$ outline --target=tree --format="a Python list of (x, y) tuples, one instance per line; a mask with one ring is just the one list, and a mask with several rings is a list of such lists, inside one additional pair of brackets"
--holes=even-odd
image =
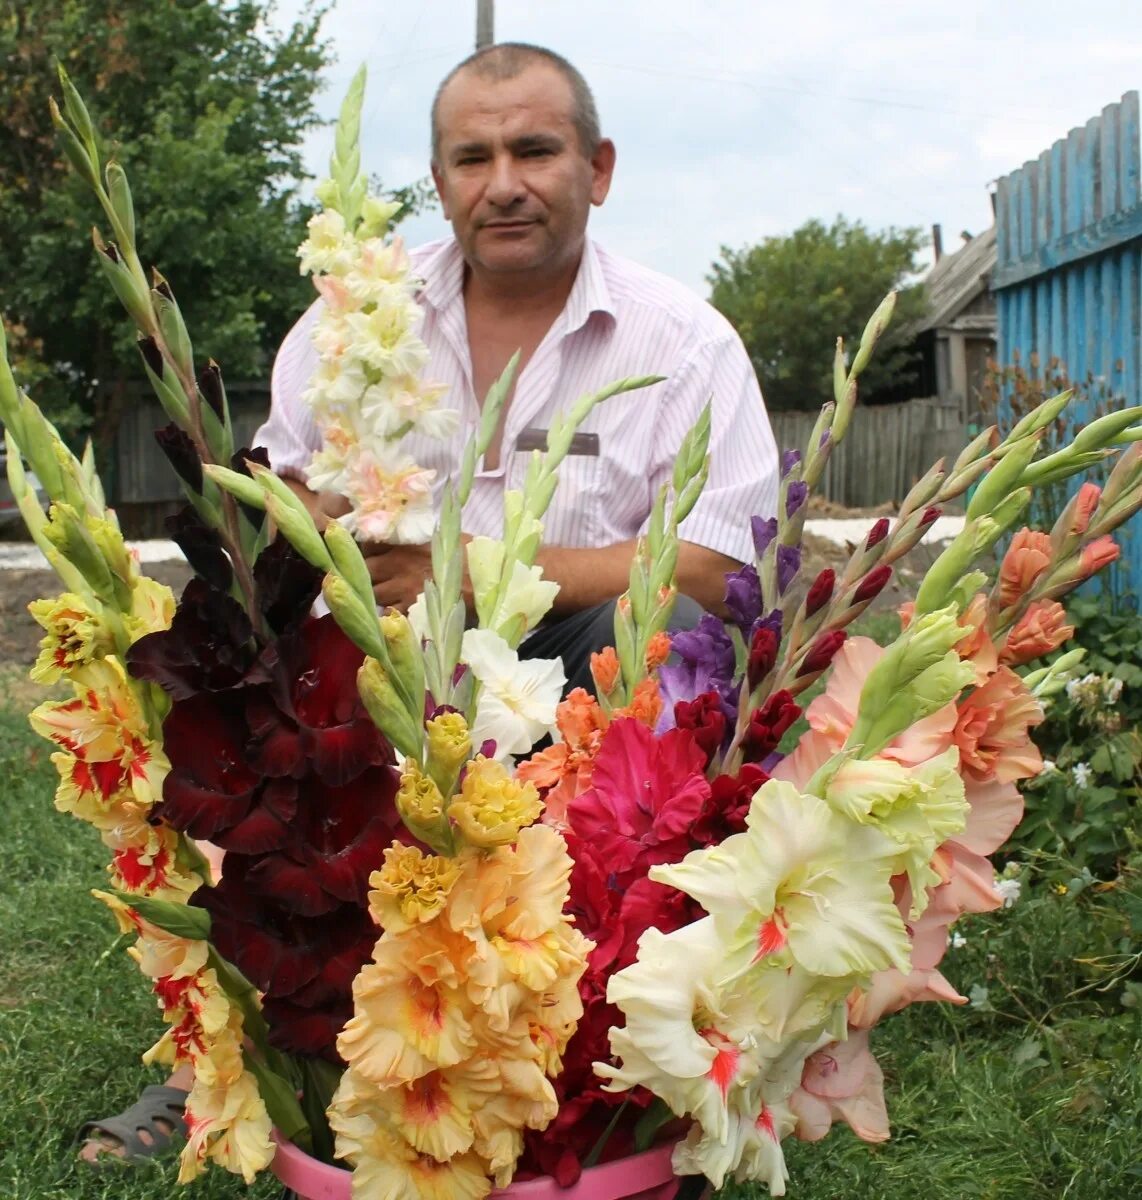
[[(902, 288), (893, 325), (897, 331), (924, 312), (922, 288), (906, 284), (917, 272), (915, 257), (921, 243), (921, 231), (912, 228), (874, 233), (839, 216), (830, 227), (813, 219), (786, 237), (769, 237), (757, 245), (737, 251), (724, 247), (708, 278), (712, 288), (711, 302), (731, 321), (740, 334), (754, 364), (768, 406), (773, 409), (815, 409), (833, 397), (832, 364), (836, 338), (841, 335), (850, 349), (855, 346), (869, 316), (890, 289)], [(882, 342), (862, 378), (861, 395), (866, 398), (902, 387), (914, 377), (914, 355), (900, 337)]]
[(54, 370), (54, 384), (39, 380), (36, 397), (67, 426), (91, 425), (102, 438), (113, 432), (128, 381), (142, 377), (131, 333), (93, 259), (89, 229), (101, 219), (89, 189), (66, 164), (52, 128), (47, 99), (58, 92), (53, 60), (61, 62), (89, 102), (98, 133), (127, 171), (142, 220), (139, 237), (143, 262), (158, 265), (174, 287), (196, 345), (197, 360), (218, 359), (230, 379), (264, 376), (276, 344), (312, 294), (294, 255), (309, 213), (296, 190), (304, 176), (300, 144), (306, 132), (320, 122), (313, 103), (329, 53), (319, 34), (323, 10), (311, 7), (284, 33), (271, 26), (272, 5), (261, 0), (150, 0), (145, 4), (123, 4), (116, 0), (0, 0), (0, 90), (7, 112), (0, 134), (0, 307), (36, 341)]

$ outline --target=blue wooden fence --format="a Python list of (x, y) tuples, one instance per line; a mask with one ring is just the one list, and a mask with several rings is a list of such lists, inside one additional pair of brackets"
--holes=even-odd
[[(994, 284), (997, 293), (999, 360), (1005, 367), (1018, 362), (1028, 370), (1035, 354), (1041, 366), (1056, 358), (1072, 381), (1092, 384), (1090, 391), (1111, 396), (1113, 406), (1142, 403), (1142, 160), (1138, 93), (1131, 91), (1029, 163), (998, 181), (996, 198), (997, 262)], [(1115, 592), (1142, 595), (1142, 517), (1140, 513), (1120, 531), (1124, 557), (1110, 580)]]

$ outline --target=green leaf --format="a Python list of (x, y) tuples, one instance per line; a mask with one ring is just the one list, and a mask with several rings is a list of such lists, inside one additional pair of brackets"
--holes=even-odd
[(256, 1078), (261, 1096), (273, 1124), (284, 1138), (308, 1152), (314, 1147), (310, 1126), (299, 1102), (294, 1087), (249, 1051), (244, 1049), (243, 1056), (246, 1067)]
[(655, 1097), (651, 1104), (636, 1123), (634, 1131), (634, 1148), (640, 1153), (650, 1148), (659, 1129), (673, 1118), (673, 1113), (661, 1098)]

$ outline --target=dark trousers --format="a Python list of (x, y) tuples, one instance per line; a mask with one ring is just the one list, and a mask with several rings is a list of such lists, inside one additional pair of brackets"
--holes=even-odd
[[(614, 644), (614, 620), (616, 601), (612, 600), (564, 617), (543, 622), (519, 648), (520, 656), (525, 659), (542, 658), (562, 658), (567, 679), (564, 696), (578, 686), (594, 694), (594, 685), (590, 670), (590, 655)], [(703, 611), (700, 605), (689, 597), (679, 595), (668, 628), (671, 632), (692, 628), (698, 623)]]

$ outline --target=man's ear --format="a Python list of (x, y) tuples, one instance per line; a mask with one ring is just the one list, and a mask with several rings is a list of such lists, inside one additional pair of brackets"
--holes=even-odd
[(610, 189), (616, 160), (616, 152), (614, 144), (610, 139), (601, 139), (590, 161), (592, 170), (591, 203), (597, 206), (602, 205)]
[(443, 215), (446, 220), (450, 220), (451, 218), (447, 201), (442, 172), (434, 160), (431, 164), (431, 173), (436, 191), (441, 204)]

